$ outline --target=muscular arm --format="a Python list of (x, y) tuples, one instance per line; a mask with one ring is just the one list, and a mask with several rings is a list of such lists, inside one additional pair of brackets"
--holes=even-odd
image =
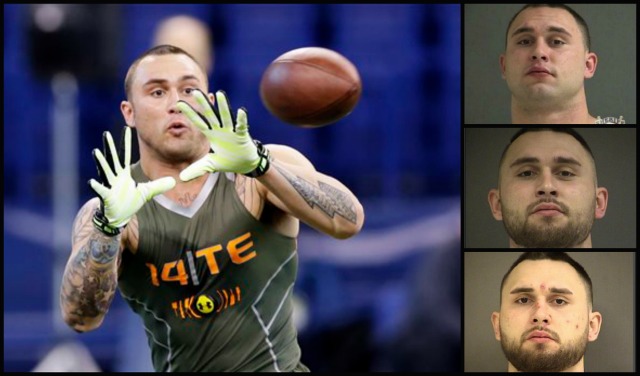
[(355, 196), (341, 183), (335, 179), (316, 171), (312, 164), (301, 154), (294, 149), (278, 145), (269, 145), (268, 147), (274, 159), (271, 168), (262, 176), (256, 179), (266, 188), (263, 193), (266, 199), (282, 210), (296, 217), (318, 230), (339, 239), (345, 239), (358, 233), (363, 225), (364, 219), (363, 207)]
[(122, 247), (120, 243), (122, 235), (107, 237), (94, 228), (92, 221), (93, 214), (100, 201), (96, 198), (86, 203), (81, 209), (75, 219), (72, 232), (72, 250), (71, 255), (66, 265), (61, 286), (60, 303), (63, 317), (66, 323), (76, 331), (83, 332), (95, 329), (99, 327), (113, 299), (117, 285), (117, 268)]

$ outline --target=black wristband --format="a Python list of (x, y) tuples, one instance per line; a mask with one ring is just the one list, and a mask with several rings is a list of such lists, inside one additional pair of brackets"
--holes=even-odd
[(113, 237), (118, 235), (122, 232), (120, 227), (114, 227), (109, 224), (107, 219), (104, 215), (100, 209), (96, 209), (92, 220), (95, 228), (105, 235), (109, 237)]
[(257, 151), (260, 158), (257, 167), (252, 171), (248, 173), (244, 174), (244, 175), (252, 178), (256, 178), (261, 176), (265, 174), (268, 170), (270, 166), (271, 157), (268, 149), (263, 146), (261, 142), (257, 140), (253, 140), (257, 147)]

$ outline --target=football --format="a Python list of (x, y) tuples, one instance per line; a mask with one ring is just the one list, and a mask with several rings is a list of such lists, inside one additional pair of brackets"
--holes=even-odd
[(345, 57), (337, 52), (329, 49), (318, 47), (306, 47), (292, 50), (281, 55), (271, 62), (263, 73), (260, 84), (260, 94), (262, 102), (271, 114), (286, 123), (301, 127), (311, 128), (325, 126), (336, 122), (351, 113), (359, 101), (362, 90), (361, 80), (357, 69), (353, 63)]

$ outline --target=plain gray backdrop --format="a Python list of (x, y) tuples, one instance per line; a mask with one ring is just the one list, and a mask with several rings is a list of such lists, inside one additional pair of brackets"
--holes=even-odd
[[(599, 185), (608, 189), (609, 196), (607, 209), (604, 218), (595, 220), (592, 230), (592, 244), (594, 248), (636, 248), (636, 195), (636, 128), (589, 128), (574, 128), (587, 142), (594, 154)], [(493, 219), (487, 198), (490, 189), (498, 187), (498, 167), (500, 156), (512, 137), (520, 128), (464, 128), (464, 194), (463, 198), (464, 210), (464, 248), (508, 248), (509, 244), (507, 235), (502, 222)]]
[[(627, 124), (636, 124), (636, 4), (569, 4), (587, 23), (591, 37), (591, 49), (599, 56), (595, 76), (585, 82), (587, 101), (590, 114), (596, 116), (623, 116)], [(525, 4), (475, 5), (464, 5), (464, 124), (511, 124), (510, 94), (505, 80), (502, 79), (499, 64), (499, 55), (504, 52), (506, 29), (511, 19)]]
[[(603, 318), (598, 340), (588, 343), (585, 358), (585, 372), (635, 371), (635, 350), (634, 346), (635, 322), (635, 252), (567, 252), (570, 256), (583, 266), (592, 280), (594, 301), (592, 309), (601, 313)], [(500, 309), (499, 300), (501, 279), (522, 252), (464, 252), (464, 371), (507, 372), (507, 362), (499, 342), (495, 339), (491, 323), (491, 313)]]

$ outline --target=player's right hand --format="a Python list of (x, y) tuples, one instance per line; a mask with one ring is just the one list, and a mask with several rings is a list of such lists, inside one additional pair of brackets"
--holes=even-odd
[(93, 149), (93, 155), (96, 162), (101, 182), (91, 179), (89, 184), (99, 197), (101, 202), (100, 208), (96, 212), (93, 219), (94, 225), (101, 231), (107, 235), (112, 236), (119, 234), (121, 228), (125, 226), (136, 212), (148, 201), (157, 195), (172, 189), (176, 183), (174, 177), (165, 177), (152, 181), (138, 184), (132, 179), (130, 166), (131, 154), (131, 131), (130, 127), (125, 127), (124, 144), (124, 165), (121, 165), (111, 134), (107, 132), (103, 133), (104, 152), (107, 159), (99, 149)]
[(188, 181), (196, 178), (207, 172), (232, 172), (239, 173), (254, 177), (264, 174), (269, 167), (269, 159), (268, 150), (257, 143), (250, 137), (246, 109), (240, 108), (234, 121), (227, 97), (223, 91), (216, 92), (217, 109), (208, 99), (206, 95), (200, 90), (194, 90), (193, 96), (202, 112), (197, 112), (190, 104), (181, 100), (177, 104), (178, 109), (208, 138), (211, 152), (199, 160), (186, 167), (179, 175), (181, 180)]

